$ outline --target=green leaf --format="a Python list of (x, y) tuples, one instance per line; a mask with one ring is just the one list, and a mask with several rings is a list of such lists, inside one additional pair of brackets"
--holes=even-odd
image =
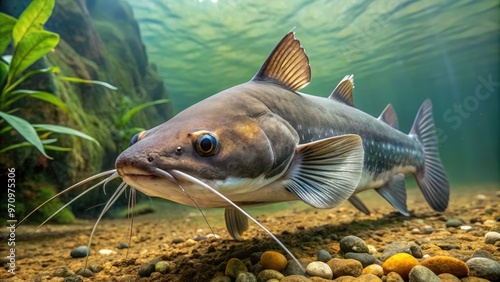
[(6, 126), (4, 127), (0, 130), (0, 134), (3, 134), (11, 130), (12, 130), (12, 126), (8, 125), (10, 126)]
[[(9, 69), (9, 66), (5, 63), (2, 61), (0, 61), (0, 88), (3, 84), (3, 83), (7, 77)], [(3, 96), (3, 93), (2, 94)]]
[(80, 83), (93, 84), (99, 85), (107, 88), (113, 90), (118, 90), (118, 88), (108, 83), (100, 81), (94, 80), (88, 80), (80, 78), (74, 77), (68, 77), (62, 76), (61, 79), (72, 82)]
[(45, 23), (48, 20), (52, 13), (53, 7), (54, 9), (55, 0), (33, 0), (27, 8), (23, 11), (13, 29), (14, 46), (17, 47), (22, 40), (26, 36), (33, 31), (38, 31), (42, 30)]
[(100, 145), (98, 141), (92, 137), (80, 131), (67, 127), (58, 125), (46, 124), (33, 124), (32, 126), (35, 128), (39, 129), (43, 129), (49, 131), (57, 133), (66, 134), (76, 136), (84, 139), (89, 140), (97, 144), (98, 145)]
[(30, 143), (34, 145), (46, 158), (53, 159), (47, 155), (43, 147), (42, 141), (40, 139), (32, 125), (27, 121), (21, 118), (8, 114), (4, 112), (0, 112), (0, 117), (4, 119), (8, 123), (22, 136)]
[(24, 81), (30, 77), (37, 74), (44, 73), (58, 73), (60, 72), (60, 68), (56, 67), (51, 67), (47, 68), (30, 71), (26, 73), (17, 80), (9, 85), (9, 87), (4, 91), (4, 95), (6, 93), (8, 93)]
[(49, 52), (56, 47), (59, 41), (59, 36), (58, 34), (45, 31), (37, 31), (26, 34), (14, 51), (13, 58), (10, 66), (10, 70), (7, 83), (10, 85), (13, 79), (30, 66)]
[(11, 36), (13, 28), (17, 21), (16, 19), (6, 14), (2, 13), (0, 13), (0, 54), (3, 54), (8, 46), (11, 40)]
[(160, 99), (150, 102), (141, 104), (133, 108), (126, 113), (122, 118), (119, 125), (118, 126), (119, 128), (123, 127), (128, 123), (132, 116), (142, 109), (152, 106), (165, 103), (167, 103), (170, 101), (167, 99)]
[(53, 94), (48, 92), (40, 91), (29, 90), (19, 89), (21, 90), (16, 90), (11, 92), (12, 98), (7, 101), (3, 107), (6, 107), (18, 100), (22, 98), (29, 97), (45, 101), (54, 105), (66, 112), (68, 111), (67, 107), (64, 101), (63, 101), (58, 97)]
[[(34, 145), (28, 142), (22, 142), (20, 143), (14, 144), (1, 149), (0, 152), (1, 153), (14, 149), (24, 147), (31, 147)], [(57, 139), (48, 139), (46, 140), (42, 140), (42, 144), (44, 144), (44, 148), (49, 149), (46, 147), (54, 147), (46, 144), (50, 144), (53, 143), (57, 141)]]
[(45, 149), (53, 151), (63, 151), (65, 152), (72, 151), (72, 148), (56, 146), (51, 145), (47, 145), (43, 147), (45, 147)]

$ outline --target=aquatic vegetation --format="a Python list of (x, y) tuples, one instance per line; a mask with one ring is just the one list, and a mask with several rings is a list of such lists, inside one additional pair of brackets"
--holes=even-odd
[[(28, 68), (56, 47), (59, 42), (59, 34), (44, 30), (43, 26), (51, 15), (54, 7), (54, 1), (34, 0), (26, 9), (17, 20), (0, 12), (0, 54), (3, 54), (12, 40), (13, 50), (12, 55), (4, 55), (0, 63), (0, 85), (2, 89), (0, 95), (0, 123), (8, 123), (0, 129), (0, 134), (6, 134), (14, 129), (25, 141), (17, 143), (13, 140), (11, 144), (1, 149), (0, 153), (19, 148), (35, 146), (45, 157), (50, 158), (45, 150), (64, 151), (70, 151), (70, 148), (53, 145), (58, 139), (49, 138), (52, 133), (66, 134), (89, 140), (99, 145), (98, 141), (92, 137), (80, 131), (65, 126), (50, 124), (33, 124), (15, 114), (19, 109), (20, 105), (19, 100), (26, 98), (33, 98), (47, 102), (65, 112), (69, 111), (65, 102), (55, 95), (48, 92), (29, 89), (22, 89), (22, 83), (35, 75), (43, 73), (52, 73), (56, 74), (60, 72), (59, 67), (51, 67), (42, 69), (28, 70)], [(81, 83), (89, 83), (101, 85), (111, 89), (117, 89), (105, 82), (69, 77), (61, 77), (61, 79)]]
[(123, 105), (119, 108), (123, 109), (116, 115), (114, 115), (115, 125), (119, 132), (120, 139), (121, 143), (118, 147), (122, 150), (126, 149), (129, 144), (130, 136), (132, 136), (138, 132), (145, 131), (145, 128), (130, 126), (129, 122), (134, 115), (140, 111), (153, 106), (169, 103), (171, 101), (168, 99), (160, 99), (140, 104), (135, 106), (130, 109), (128, 105), (133, 103), (128, 99), (122, 99)]

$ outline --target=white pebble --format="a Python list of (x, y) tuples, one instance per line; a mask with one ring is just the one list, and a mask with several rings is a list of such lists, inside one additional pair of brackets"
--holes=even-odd
[(220, 235), (211, 233), (206, 235), (207, 238), (211, 238), (220, 239), (221, 237)]
[(311, 276), (316, 276), (327, 279), (332, 279), (333, 275), (333, 273), (330, 267), (326, 263), (318, 261), (314, 261), (314, 262), (309, 263), (306, 268), (306, 272)]
[(460, 229), (465, 230), (469, 230), (473, 227), (466, 225), (462, 225), (464, 226), (460, 226)]
[(423, 259), (426, 259), (432, 257), (428, 254), (424, 254), (426, 255), (423, 255)]
[(99, 249), (99, 254), (104, 255), (110, 255), (116, 253), (115, 251), (107, 249), (101, 249), (100, 251)]

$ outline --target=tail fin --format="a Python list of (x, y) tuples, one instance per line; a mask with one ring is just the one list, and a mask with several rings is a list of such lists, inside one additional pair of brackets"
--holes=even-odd
[(425, 157), (424, 166), (416, 172), (416, 180), (426, 200), (434, 210), (441, 212), (445, 211), (448, 205), (449, 199), (449, 184), (445, 170), (443, 166), (439, 155), (437, 138), (432, 113), (432, 102), (428, 99), (423, 103), (418, 112), (409, 135), (418, 140), (422, 145)]

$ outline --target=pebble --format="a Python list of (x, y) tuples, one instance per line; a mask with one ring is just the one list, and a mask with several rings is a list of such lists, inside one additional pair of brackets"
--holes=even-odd
[(340, 241), (340, 245), (341, 251), (345, 254), (350, 252), (359, 253), (368, 253), (368, 247), (364, 241), (360, 238), (359, 237), (350, 235), (345, 237)]
[(458, 277), (463, 277), (468, 275), (469, 269), (466, 264), (462, 261), (458, 259), (452, 257), (446, 256), (436, 256), (428, 258), (421, 262), (421, 265), (427, 267), (437, 275), (444, 273), (449, 273), (454, 275)]
[(477, 196), (476, 194), (476, 200), (480, 202), (483, 202), (487, 200), (488, 199), (486, 195), (482, 194), (478, 194)]
[(409, 282), (440, 282), (439, 278), (435, 273), (425, 266), (418, 265), (414, 267), (410, 270), (409, 277)]
[[(289, 259), (286, 267), (284, 271), (283, 272), (286, 276), (293, 275), (304, 275), (306, 274), (305, 269), (306, 268), (301, 265), (300, 265), (292, 259)], [(309, 263), (305, 264), (306, 265)]]
[(356, 282), (382, 282), (382, 279), (377, 276), (373, 274), (364, 274), (353, 280)]
[(468, 225), (463, 225), (459, 227), (461, 228), (459, 229), (467, 231), (471, 229), (472, 229), (472, 227)]
[(318, 261), (324, 262), (328, 262), (332, 257), (330, 253), (327, 251), (323, 249), (318, 251), (317, 256)]
[(374, 248), (376, 247), (372, 245), (368, 245), (368, 253), (372, 255), (376, 255), (378, 252), (376, 248)]
[(500, 281), (500, 263), (490, 259), (477, 257), (478, 258), (473, 258), (469, 259), (466, 263), (469, 268), (469, 275), (482, 278), (487, 279), (491, 281)]
[(318, 276), (327, 279), (332, 279), (333, 275), (332, 270), (329, 266), (329, 265), (324, 262), (320, 261), (315, 261), (307, 265), (306, 270), (307, 274), (311, 276)]
[(86, 257), (89, 252), (88, 247), (86, 246), (80, 246), (78, 247), (77, 247), (72, 250), (71, 249), (70, 256), (73, 258), (77, 258)]
[(170, 269), (170, 264), (166, 261), (160, 261), (155, 264), (155, 271), (160, 273), (163, 274), (169, 273)]
[(434, 232), (434, 228), (433, 227), (429, 225), (425, 225), (422, 229), (422, 232), (425, 234), (430, 234)]
[(76, 274), (87, 278), (91, 277), (95, 274), (92, 271), (87, 268), (80, 268), (80, 269), (76, 271)]
[(405, 282), (403, 278), (398, 273), (394, 272), (391, 272), (386, 275), (386, 278), (385, 282)]
[(300, 275), (291, 275), (283, 278), (280, 282), (312, 282), (312, 280), (304, 276)]
[(122, 242), (118, 245), (118, 249), (122, 249), (129, 248), (129, 247), (128, 243)]
[(272, 269), (265, 269), (258, 274), (257, 279), (260, 282), (266, 282), (271, 279), (276, 279), (279, 281), (284, 278), (284, 275), (277, 271)]
[(107, 249), (101, 249), (100, 251), (99, 249), (99, 254), (104, 255), (110, 255), (116, 253), (115, 251)]
[(418, 245), (414, 243), (410, 243), (410, 251), (412, 256), (416, 258), (421, 258), (423, 257), (423, 253), (421, 247)]
[(250, 260), (252, 264), (253, 265), (258, 263), (259, 261), (260, 263), (260, 259), (263, 253), (264, 252), (255, 252), (250, 255)]
[(363, 270), (362, 264), (358, 261), (353, 259), (342, 259), (334, 258), (327, 262), (327, 263), (330, 268), (331, 268), (332, 272), (334, 278), (342, 276), (352, 276), (357, 277), (361, 275)]
[(380, 258), (381, 261), (385, 261), (390, 257), (394, 256), (395, 254), (402, 253), (412, 254), (411, 247), (406, 241), (397, 241), (399, 242), (394, 242), (389, 245), (389, 246), (385, 248)]
[(62, 281), (65, 282), (83, 282), (83, 280), (80, 276), (76, 275), (72, 275), (67, 277)]
[(237, 277), (235, 281), (236, 282), (257, 282), (257, 278), (254, 273), (248, 272), (240, 272)]
[(185, 245), (189, 247), (193, 246), (197, 244), (198, 244), (198, 242), (192, 239), (188, 239), (185, 241)]
[(362, 274), (371, 274), (375, 275), (379, 277), (381, 277), (385, 274), (384, 273), (382, 266), (381, 266), (377, 264), (373, 264), (368, 266), (367, 266), (363, 269)]
[(229, 277), (233, 279), (236, 279), (239, 273), (242, 272), (248, 272), (247, 268), (243, 262), (237, 258), (231, 258), (228, 262), (226, 266), (224, 274)]
[(500, 241), (500, 233), (492, 231), (491, 232), (487, 232), (485, 235), (485, 242), (486, 244), (490, 244), (494, 245), (497, 241)]
[(138, 272), (139, 276), (144, 277), (150, 277), (151, 275), (155, 270), (155, 264), (151, 262), (147, 262), (147, 263), (142, 264)]
[(231, 278), (228, 277), (223, 275), (223, 274), (219, 272), (220, 273), (218, 273), (209, 281), (212, 282), (231, 282)]
[(409, 254), (405, 253), (398, 253), (388, 258), (382, 265), (384, 272), (386, 275), (391, 272), (395, 272), (399, 274), (402, 278), (407, 279), (410, 271), (415, 266), (419, 264), (418, 260)]
[(52, 274), (53, 277), (67, 277), (75, 274), (74, 272), (67, 267), (66, 266), (62, 266), (55, 269)]
[(487, 226), (493, 226), (497, 224), (497, 221), (489, 219), (487, 220), (485, 220), (483, 224)]
[(438, 276), (441, 281), (442, 282), (461, 282), (461, 280), (455, 276), (451, 274), (447, 273), (441, 273), (443, 274), (439, 274)]
[(448, 219), (445, 224), (446, 227), (457, 227), (461, 226), (464, 222), (464, 221), (458, 218), (451, 218), (453, 219)]
[(369, 265), (377, 263), (378, 261), (374, 256), (367, 253), (346, 253), (344, 256), (344, 258), (349, 259), (354, 259), (358, 261), (362, 264), (363, 267), (365, 267)]
[(472, 257), (482, 257), (492, 259), (494, 259), (493, 255), (489, 252), (485, 250), (481, 249), (478, 249), (480, 250), (476, 250), (473, 254)]
[(102, 266), (98, 264), (90, 264), (88, 268), (90, 270), (94, 273), (97, 273), (103, 270), (104, 269), (103, 266)]
[(177, 244), (182, 243), (185, 241), (183, 238), (174, 238), (171, 243), (173, 244)]
[(262, 255), (260, 259), (260, 263), (264, 268), (265, 269), (272, 269), (277, 271), (281, 271), (284, 270), (287, 264), (287, 260), (284, 255), (278, 252), (274, 251), (267, 251), (262, 254)]

